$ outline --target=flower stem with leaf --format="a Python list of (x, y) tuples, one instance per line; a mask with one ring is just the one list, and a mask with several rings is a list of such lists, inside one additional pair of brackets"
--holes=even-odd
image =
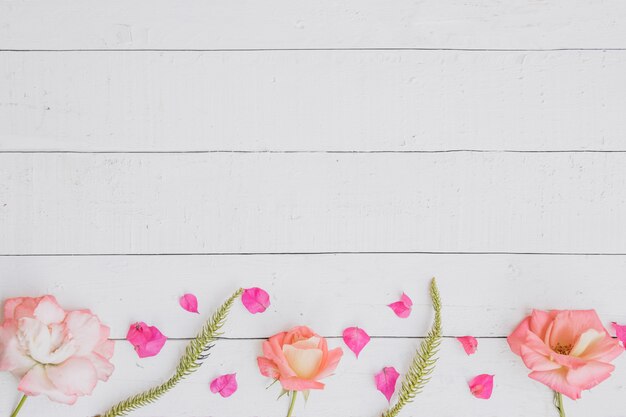
[(439, 349), (442, 335), (441, 314), (441, 301), (435, 278), (433, 278), (430, 285), (430, 293), (435, 315), (433, 324), (427, 336), (422, 342), (414, 357), (411, 365), (405, 376), (400, 388), (396, 404), (385, 412), (381, 417), (396, 417), (405, 405), (413, 400), (417, 394), (421, 392), (425, 385), (430, 380), (430, 376), (434, 370), (437, 359), (436, 355)]
[(27, 395), (23, 395), (20, 400), (17, 406), (13, 412), (12, 413), (10, 417), (16, 417), (20, 411), (24, 404), (27, 398), (28, 398)]
[(559, 413), (559, 417), (566, 417), (566, 416), (563, 403), (563, 398), (562, 394), (556, 391), (554, 391), (554, 399), (553, 401), (555, 406)]
[(190, 374), (197, 370), (208, 356), (208, 351), (212, 346), (212, 344), (221, 333), (219, 332), (225, 323), (226, 319), (234, 301), (242, 294), (243, 289), (239, 289), (225, 301), (219, 309), (215, 312), (211, 318), (203, 327), (196, 337), (190, 341), (183, 356), (180, 360), (175, 372), (173, 376), (165, 382), (142, 393), (133, 396), (121, 402), (114, 406), (100, 417), (114, 417), (125, 416), (130, 412), (148, 404), (154, 402), (175, 386), (183, 379)]

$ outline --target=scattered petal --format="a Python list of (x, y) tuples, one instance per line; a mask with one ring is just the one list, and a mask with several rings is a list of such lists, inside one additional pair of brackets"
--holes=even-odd
[(467, 355), (471, 355), (475, 353), (477, 349), (478, 343), (477, 339), (475, 337), (471, 336), (465, 336), (461, 337), (457, 337), (457, 339), (462, 345)]
[(404, 292), (401, 297), (400, 301), (395, 302), (388, 305), (394, 312), (398, 317), (402, 318), (406, 318), (410, 315), (412, 306), (413, 304), (411, 299)]
[(184, 309), (189, 312), (195, 313), (199, 313), (198, 310), (198, 304), (197, 297), (194, 295), (189, 293), (182, 296), (179, 301), (180, 306)]
[(399, 374), (394, 367), (384, 367), (382, 371), (375, 375), (375, 380), (377, 388), (387, 399), (389, 403), (395, 391), (397, 381)]
[(615, 322), (612, 322), (612, 326), (615, 328), (617, 338), (621, 341), (624, 346), (626, 347), (626, 325), (620, 325)]
[(226, 398), (230, 396), (237, 391), (238, 385), (236, 379), (236, 373), (219, 376), (210, 383), (210, 388), (212, 393), (219, 393), (222, 397)]
[(472, 379), (469, 383), (470, 390), (472, 394), (477, 398), (482, 399), (488, 399), (491, 397), (493, 388), (493, 381), (494, 375), (485, 374), (481, 374)]
[(155, 326), (149, 326), (143, 322), (138, 322), (131, 325), (128, 331), (126, 338), (134, 347), (140, 358), (151, 357), (157, 355), (161, 350), (167, 339)]
[(357, 358), (362, 349), (369, 343), (370, 339), (369, 335), (362, 329), (355, 327), (346, 328), (343, 332), (343, 339), (344, 343), (348, 346), (350, 350), (354, 352)]
[(253, 314), (257, 313), (261, 313), (265, 311), (270, 305), (270, 298), (268, 293), (261, 288), (253, 287), (254, 288), (245, 289), (242, 295), (241, 299), (243, 304), (248, 311)]

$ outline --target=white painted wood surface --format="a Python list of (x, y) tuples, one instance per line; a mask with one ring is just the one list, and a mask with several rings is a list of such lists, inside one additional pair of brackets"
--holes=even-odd
[(222, 52), (0, 52), (0, 150), (113, 151), (442, 151), (462, 149), (489, 150), (625, 150), (626, 124), (623, 110), (626, 106), (626, 50), (614, 51), (471, 51), (284, 51)]
[[(626, 121), (626, 3), (619, 1), (410, 1), (187, 1), (28, 1), (0, 1), (0, 298), (53, 292), (66, 307), (91, 308), (109, 324), (117, 341), (114, 378), (73, 407), (55, 405), (42, 398), (30, 399), (21, 416), (92, 417), (119, 399), (164, 379), (205, 317), (236, 287), (258, 285), (271, 291), (273, 306), (266, 314), (251, 316), (238, 304), (226, 329), (228, 339), (218, 341), (206, 366), (160, 402), (133, 414), (138, 417), (170, 416), (257, 417), (284, 415), (286, 408), (254, 366), (263, 338), (294, 324), (309, 324), (339, 347), (342, 328), (357, 324), (376, 336), (357, 362), (349, 352), (324, 392), (314, 394), (296, 416), (365, 417), (381, 414), (385, 398), (374, 390), (373, 373), (390, 364), (404, 370), (432, 317), (426, 291), (429, 277), (438, 276), (444, 302), (444, 345), (433, 381), (403, 415), (445, 417), (554, 416), (549, 389), (526, 378), (527, 371), (503, 339), (531, 308), (596, 308), (605, 322), (626, 322)], [(612, 378), (567, 407), (569, 417), (624, 417), (626, 359), (622, 357)], [(158, 357), (140, 361), (123, 338), (129, 324), (140, 319), (156, 324), (172, 339)], [(237, 371), (241, 390), (228, 400), (211, 395), (207, 384), (217, 374)], [(497, 374), (493, 399), (481, 402), (469, 394), (466, 381), (480, 372)], [(1, 374), (0, 416), (8, 415), (18, 400), (14, 378)], [(384, 307), (406, 290), (415, 301), (413, 316), (401, 321)], [(188, 290), (199, 294), (203, 316), (190, 315), (177, 306), (177, 297)], [(479, 354), (468, 358), (453, 337), (466, 334), (479, 336)]]
[(623, 220), (626, 195), (626, 153), (465, 153), (323, 154), (216, 153), (200, 154), (0, 154), (1, 235), (0, 254), (91, 254), (369, 252), (513, 252), (626, 253), (626, 224)]
[(470, 2), (459, 0), (397, 0), (392, 3), (376, 0), (321, 0), (313, 2), (302, 0), (273, 0), (262, 2), (247, 0), (190, 0), (183, 4), (175, 0), (106, 1), (88, 0), (81, 1), (53, 0), (19, 1), (3, 0), (0, 4), (0, 49), (134, 49), (157, 48), (190, 49), (343, 48), (506, 48), (626, 48), (626, 30), (622, 22), (626, 17), (626, 5), (621, 0), (573, 0), (569, 1), (485, 0)]

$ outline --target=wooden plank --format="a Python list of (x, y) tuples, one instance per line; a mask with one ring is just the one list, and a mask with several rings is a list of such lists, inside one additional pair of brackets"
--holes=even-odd
[[(439, 417), (500, 417), (504, 409), (510, 417), (550, 416), (555, 414), (550, 389), (526, 377), (528, 371), (519, 359), (512, 354), (503, 339), (481, 339), (477, 355), (468, 358), (456, 340), (445, 340), (442, 347), (441, 358), (432, 380), (415, 402), (407, 406), (405, 415), (435, 414)], [(226, 417), (257, 416), (262, 417), (284, 415), (287, 411), (287, 399), (275, 400), (280, 390), (277, 385), (266, 390), (271, 381), (259, 375), (254, 358), (261, 353), (261, 340), (245, 341), (219, 341), (214, 348), (211, 356), (203, 367), (156, 403), (132, 413), (136, 417), (173, 416), (215, 416)], [(336, 417), (353, 416), (379, 416), (386, 406), (386, 399), (374, 388), (373, 375), (385, 366), (394, 366), (401, 371), (407, 369), (418, 340), (382, 339), (371, 341), (357, 361), (350, 351), (346, 354), (335, 375), (327, 379), (326, 390), (313, 392), (305, 407), (303, 402), (297, 404), (296, 415), (301, 417), (320, 416)], [(184, 341), (168, 342), (158, 357), (139, 360), (129, 344), (122, 342), (117, 344), (114, 360), (117, 368), (110, 381), (97, 387), (92, 397), (80, 399), (76, 406), (70, 407), (52, 403), (44, 398), (31, 398), (25, 405), (23, 416), (72, 417), (93, 416), (127, 395), (152, 386), (168, 376), (184, 348)], [(591, 391), (585, 392), (582, 399), (575, 402), (565, 399), (567, 415), (573, 417), (613, 417), (620, 402), (615, 402), (615, 407), (606, 405), (624, 395), (623, 379), (626, 375), (626, 355), (615, 360), (617, 368), (612, 377)], [(495, 374), (494, 396), (488, 401), (481, 401), (472, 397), (467, 387), (467, 381), (481, 373)], [(210, 393), (209, 382), (219, 374), (237, 372), (239, 390), (227, 400)], [(15, 390), (16, 384), (11, 376), (4, 373), (0, 375), (0, 388), (4, 394), (0, 399), (0, 409), (5, 416), (18, 400)], [(330, 341), (331, 346), (340, 346), (340, 341)]]
[[(596, 308), (607, 326), (613, 321), (626, 323), (623, 301), (626, 290), (626, 256), (447, 255), (380, 255), (196, 256), (30, 257), (0, 257), (0, 298), (53, 293), (66, 308), (92, 308), (112, 329), (112, 336), (123, 340), (130, 324), (140, 320), (155, 324), (168, 336), (174, 338), (191, 338), (213, 310), (237, 287), (261, 286), (271, 293), (272, 307), (263, 315), (249, 315), (240, 303), (234, 307), (231, 323), (225, 327), (226, 337), (267, 337), (283, 328), (299, 324), (308, 324), (325, 336), (340, 336), (344, 328), (356, 325), (363, 327), (373, 336), (424, 336), (430, 325), (432, 310), (427, 291), (430, 277), (437, 275), (443, 298), (445, 334), (449, 336), (465, 335), (503, 337), (509, 334), (518, 322), (533, 309), (581, 309)], [(404, 290), (413, 299), (415, 306), (409, 319), (398, 319), (386, 305), (397, 300)], [(190, 314), (179, 308), (178, 297), (187, 292), (194, 292), (199, 298), (201, 315)]]
[(482, 150), (625, 150), (626, 123), (623, 115), (626, 111), (626, 51), (544, 52), (321, 51), (312, 52), (283, 51), (261, 53), (201, 52), (0, 53), (0, 151), (249, 151), (431, 151), (467, 149)]
[(195, 49), (302, 48), (605, 48), (625, 48), (626, 31), (621, 23), (626, 16), (626, 6), (620, 0), (574, 0), (564, 4), (555, 0), (536, 2), (519, 0), (503, 2), (494, 0), (475, 2), (429, 0), (425, 1), (399, 0), (392, 3), (374, 0), (331, 1), (273, 0), (260, 3), (247, 0), (220, 1), (190, 0), (183, 6), (175, 0), (106, 1), (88, 0), (77, 2), (46, 0), (16, 2), (4, 0), (0, 4), (0, 49), (110, 49), (174, 48)]
[(626, 197), (626, 153), (487, 154), (481, 153), (403, 154), (4, 154), (0, 155), (0, 254), (79, 254), (371, 252), (507, 252), (626, 253), (626, 224), (623, 220)]

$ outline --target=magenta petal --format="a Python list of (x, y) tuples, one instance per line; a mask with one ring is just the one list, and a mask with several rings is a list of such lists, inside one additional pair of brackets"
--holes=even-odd
[(241, 299), (243, 304), (248, 311), (253, 314), (257, 313), (261, 313), (265, 311), (270, 305), (270, 298), (268, 293), (261, 288), (253, 287), (254, 288), (245, 289), (242, 295)]
[(211, 392), (218, 393), (225, 398), (230, 396), (237, 391), (238, 386), (236, 379), (236, 374), (234, 373), (220, 376), (212, 381), (210, 385)]
[(151, 357), (157, 355), (161, 350), (167, 339), (155, 326), (149, 326), (143, 322), (138, 322), (131, 325), (128, 331), (126, 338), (134, 347), (140, 358)]
[(411, 299), (404, 292), (401, 297), (400, 301), (398, 301), (388, 305), (394, 312), (398, 317), (403, 318), (407, 318), (411, 312), (411, 308), (413, 304)]
[(404, 305), (408, 308), (412, 307), (413, 303), (409, 296), (405, 293), (403, 293), (400, 300)]
[(344, 343), (348, 346), (350, 350), (354, 352), (357, 358), (362, 349), (369, 343), (370, 339), (369, 335), (362, 329), (355, 327), (346, 328), (343, 332), (343, 337)]
[(198, 310), (198, 304), (197, 297), (194, 295), (189, 293), (184, 295), (179, 299), (179, 303), (181, 307), (187, 311), (195, 313), (199, 313)]
[(612, 322), (612, 326), (615, 328), (617, 338), (622, 342), (625, 347), (626, 347), (626, 325), (620, 325), (615, 322)]
[(394, 367), (385, 367), (382, 371), (375, 375), (375, 380), (377, 388), (387, 399), (389, 403), (395, 391), (396, 384), (399, 374)]
[(478, 343), (477, 339), (472, 336), (464, 336), (462, 337), (457, 337), (457, 339), (462, 345), (467, 355), (471, 355), (475, 353), (477, 349)]
[(477, 398), (482, 399), (488, 399), (491, 397), (493, 388), (493, 381), (494, 375), (482, 374), (472, 379), (469, 383), (470, 390), (472, 394)]
[(398, 301), (388, 305), (398, 317), (402, 318), (406, 318), (409, 317), (411, 311), (411, 307), (407, 307), (402, 301)]

